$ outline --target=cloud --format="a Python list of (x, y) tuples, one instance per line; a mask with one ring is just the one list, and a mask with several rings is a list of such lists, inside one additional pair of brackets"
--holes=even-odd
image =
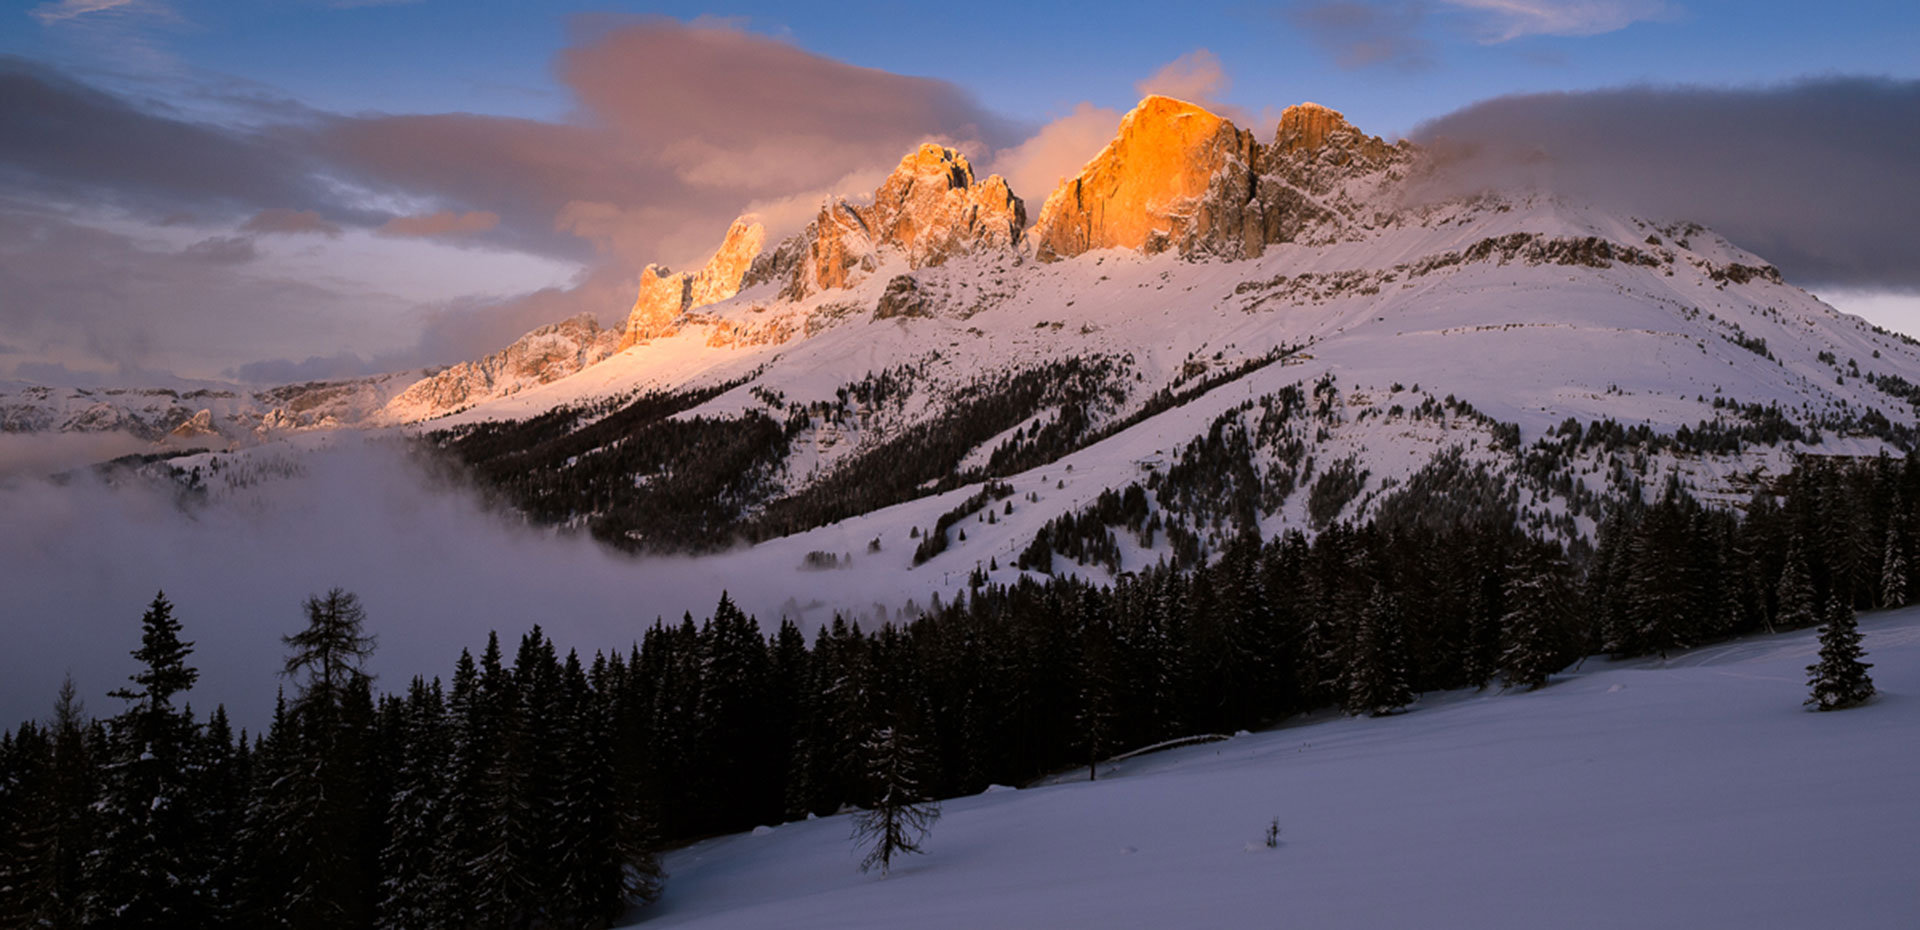
[(1415, 140), (1436, 148), (1445, 160), (1439, 190), (1534, 186), (1602, 202), (1657, 220), (1697, 220), (1775, 264), (1798, 285), (1920, 291), (1920, 253), (1911, 234), (1913, 217), (1920, 214), (1920, 186), (1906, 182), (1920, 158), (1920, 81), (1867, 78), (1830, 78), (1760, 88), (1640, 87), (1587, 92), (1508, 96), (1478, 103), (1418, 127)]
[(287, 345), (330, 345), (346, 331), (404, 330), (390, 322), (412, 309), (402, 300), (338, 280), (294, 279), (276, 275), (247, 259), (254, 247), (247, 237), (210, 237), (181, 248), (82, 223), (69, 217), (13, 207), (0, 203), (0, 303), (0, 332), (36, 348), (37, 361), (86, 368), (108, 367), (132, 371), (161, 367), (213, 372), (244, 359), (284, 353)]
[(1149, 77), (1136, 82), (1134, 89), (1143, 96), (1157, 94), (1197, 103), (1203, 103), (1217, 99), (1229, 89), (1231, 82), (1216, 56), (1206, 48), (1200, 48), (1177, 58), (1163, 66)]
[(334, 238), (341, 236), (343, 231), (341, 227), (324, 219), (318, 212), (310, 210), (294, 210), (286, 208), (268, 208), (255, 214), (239, 227), (240, 231), (259, 234), (283, 234), (287, 235), (316, 234)]
[(1387, 67), (1405, 71), (1427, 70), (1438, 64), (1436, 37), (1460, 36), (1482, 44), (1498, 44), (1532, 36), (1582, 37), (1609, 33), (1639, 22), (1671, 19), (1678, 9), (1664, 0), (1319, 0), (1292, 4), (1283, 11), (1285, 18), (1333, 57), (1338, 66), (1348, 69)]
[(252, 237), (210, 237), (188, 246), (181, 254), (190, 258), (214, 264), (243, 264), (255, 260), (258, 256)]
[(49, 25), (89, 14), (128, 6), (134, 3), (134, 0), (56, 0), (56, 2), (43, 3), (29, 11), (29, 15), (44, 25)]
[[(555, 66), (577, 105), (565, 119), (538, 120), (465, 114), (342, 115), (317, 112), (249, 91), (225, 123), (199, 122), (157, 104), (102, 92), (40, 65), (0, 57), (0, 175), (10, 196), (50, 216), (83, 208), (94, 215), (116, 212), (153, 224), (187, 215), (194, 226), (230, 222), (241, 236), (316, 234), (338, 240), (359, 229), (410, 238), (458, 235), (463, 244), (590, 265), (583, 291), (456, 297), (459, 278), (449, 278), (448, 295), (430, 308), (402, 308), (426, 320), (421, 346), (372, 347), (373, 355), (442, 364), (472, 356), (429, 357), (420, 353), (489, 338), (488, 352), (547, 320), (529, 316), (539, 308), (594, 311), (605, 320), (625, 312), (640, 266), (656, 260), (680, 267), (705, 260), (735, 215), (758, 204), (791, 219), (827, 193), (866, 194), (903, 154), (929, 139), (957, 145), (977, 159), (1025, 138), (1024, 127), (997, 117), (952, 84), (850, 65), (726, 23), (600, 17), (584, 20)], [(90, 341), (114, 348), (108, 364), (132, 364), (131, 331), (166, 344), (237, 308), (239, 294), (261, 292), (262, 279), (228, 280), (211, 273), (259, 273), (238, 242), (171, 245), (172, 269), (120, 232), (87, 237), (71, 222), (61, 231), (73, 248), (101, 251), (50, 257), (51, 268), (26, 267), (38, 245), (18, 241), (8, 271), (30, 281), (42, 306), (70, 308), (59, 361), (80, 361)], [(319, 333), (310, 353), (324, 358), (345, 348), (339, 311), (319, 308), (350, 291), (358, 269), (309, 271), (276, 296), (257, 295), (240, 330), (279, 330), (279, 341), (202, 338), (201, 352), (226, 351), (210, 371), (264, 359), (304, 357), (284, 348), (300, 333)], [(128, 270), (94, 281), (77, 268), (115, 268), (124, 260)], [(48, 331), (52, 312), (13, 310)], [(311, 247), (307, 253), (349, 255), (348, 242)]]
[(1030, 219), (1035, 218), (1046, 197), (1063, 181), (1074, 176), (1114, 138), (1122, 113), (1082, 102), (1069, 114), (1049, 123), (1023, 143), (997, 152), (989, 170), (1003, 176), (1015, 193), (1025, 199)]
[(188, 121), (147, 109), (69, 79), (43, 66), (0, 56), (0, 124), (9, 128), (0, 135), (0, 173), (15, 194), (143, 211), (156, 218), (183, 212), (201, 214), (211, 209), (251, 211), (275, 206), (305, 209), (341, 207), (312, 157), (274, 131), (237, 129)]
[[(127, 653), (138, 645), (140, 612), (164, 588), (196, 649), (190, 660), (203, 674), (188, 698), (202, 714), (223, 702), (241, 724), (257, 730), (272, 708), (283, 635), (299, 629), (301, 598), (339, 585), (361, 596), (380, 644), (371, 667), (383, 688), (399, 688), (414, 674), (449, 675), (460, 648), (481, 649), (491, 628), (510, 641), (538, 622), (565, 648), (627, 650), (657, 616), (710, 612), (723, 587), (764, 618), (779, 604), (773, 583), (754, 593), (719, 565), (676, 559), (633, 560), (587, 539), (537, 530), (482, 508), (476, 495), (416, 462), (404, 446), (337, 433), (324, 450), (252, 466), (259, 484), (183, 514), (168, 489), (130, 480), (108, 485), (83, 478), (63, 486), (30, 480), (0, 479), (0, 511), (7, 514), (8, 533), (0, 534), (0, 590), (5, 590), (10, 642), (0, 653), (0, 718), (11, 722), (42, 715), (69, 669), (96, 714), (111, 714), (120, 704), (104, 696), (135, 669)], [(0, 436), (0, 464), (70, 466), (81, 454), (134, 451), (107, 439), (61, 440), (64, 449)], [(222, 456), (225, 470), (248, 468), (243, 460)]]
[(250, 362), (225, 371), (223, 376), (249, 384), (280, 385), (361, 377), (393, 370), (370, 361), (353, 352), (343, 351), (329, 356), (310, 356), (303, 360), (275, 359)]
[(1676, 9), (1663, 0), (1442, 0), (1448, 5), (1479, 15), (1478, 29), (1484, 42), (1498, 43), (1533, 35), (1576, 37), (1597, 35), (1617, 31), (1637, 22), (1667, 19), (1674, 15)]
[(408, 237), (436, 237), (484, 232), (499, 226), (501, 216), (489, 211), (470, 211), (463, 213), (442, 211), (430, 214), (394, 217), (376, 230), (382, 235)]
[(1405, 70), (1422, 70), (1434, 66), (1433, 42), (1421, 35), (1430, 4), (1416, 0), (1388, 3), (1341, 0), (1337, 2), (1299, 3), (1286, 11), (1287, 18), (1310, 38), (1330, 53), (1340, 67), (1350, 69), (1384, 66)]

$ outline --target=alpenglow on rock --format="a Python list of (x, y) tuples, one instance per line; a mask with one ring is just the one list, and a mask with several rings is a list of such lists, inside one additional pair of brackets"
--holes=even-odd
[(1184, 255), (1198, 252), (1248, 258), (1260, 253), (1257, 216), (1249, 216), (1253, 172), (1259, 149), (1251, 133), (1194, 104), (1154, 94), (1146, 98), (1122, 119), (1117, 136), (1074, 178), (1067, 180), (1048, 197), (1033, 231), (1036, 254), (1042, 261), (1074, 256), (1089, 250), (1114, 247), (1160, 252), (1172, 247)]
[(1340, 222), (1352, 214), (1339, 186), (1401, 166), (1414, 153), (1410, 143), (1389, 144), (1358, 132), (1338, 112), (1309, 102), (1284, 111), (1272, 145), (1262, 146), (1251, 133), (1195, 104), (1156, 95), (1147, 97), (1123, 119), (1115, 140), (1049, 196), (1032, 231), (1036, 256), (1045, 262), (1070, 257), (1090, 250), (1115, 247), (1157, 252), (1172, 249), (1184, 256), (1257, 257), (1268, 244), (1292, 241), (1315, 223)]
[(911, 269), (938, 265), (955, 256), (993, 249), (1010, 249), (1019, 243), (1026, 223), (1025, 206), (998, 174), (979, 181), (965, 155), (929, 142), (906, 156), (875, 192), (871, 205), (856, 205), (839, 198), (828, 199), (811, 225), (756, 262), (747, 283), (783, 282), (782, 297), (796, 299), (825, 290), (848, 287), (879, 267), (890, 253), (903, 257)]
[(743, 279), (764, 245), (765, 229), (756, 216), (750, 214), (739, 217), (731, 224), (719, 249), (700, 271), (691, 275), (672, 272), (663, 266), (652, 264), (643, 269), (636, 300), (631, 310), (618, 347), (624, 349), (634, 344), (671, 334), (679, 317), (689, 310), (730, 298), (740, 291)]

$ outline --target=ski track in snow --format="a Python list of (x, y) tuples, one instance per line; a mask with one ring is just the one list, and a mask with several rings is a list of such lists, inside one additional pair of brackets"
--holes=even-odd
[[(1709, 646), (1664, 660), (1590, 661), (1537, 693), (1429, 693), (1405, 715), (1378, 719), (1332, 717), (1118, 763), (1100, 779), (948, 800), (925, 849), (885, 879), (859, 873), (845, 815), (701, 842), (665, 857), (670, 876), (661, 902), (634, 915), (640, 927), (675, 928), (1279, 927), (1912, 928), (1920, 913), (1920, 607), (1861, 618), (1879, 696), (1863, 708), (1824, 714), (1804, 710), (1804, 666), (1817, 647), (1811, 630)], [(1280, 848), (1266, 849), (1262, 831), (1276, 815), (1282, 827)]]

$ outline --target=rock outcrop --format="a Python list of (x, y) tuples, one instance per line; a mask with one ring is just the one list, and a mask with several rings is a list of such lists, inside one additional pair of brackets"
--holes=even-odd
[(927, 316), (929, 303), (928, 297), (920, 288), (917, 281), (910, 275), (899, 275), (890, 279), (876, 307), (873, 319), (881, 320), (905, 316)]
[(1146, 98), (1122, 120), (1117, 136), (1074, 177), (1050, 194), (1032, 231), (1037, 256), (1043, 261), (1069, 257), (1089, 250), (1116, 247), (1156, 252), (1174, 248), (1184, 255), (1204, 253), (1243, 258), (1259, 254), (1258, 218), (1248, 216), (1259, 149), (1251, 134), (1197, 105), (1155, 94)]
[(1050, 194), (1031, 233), (1037, 257), (1047, 262), (1095, 249), (1117, 247), (1156, 252), (1172, 249), (1184, 256), (1258, 257), (1267, 245), (1292, 241), (1315, 225), (1344, 222), (1358, 207), (1340, 188), (1356, 178), (1385, 173), (1413, 155), (1410, 143), (1389, 144), (1356, 130), (1337, 112), (1310, 102), (1284, 110), (1272, 144), (1263, 146), (1232, 122), (1191, 103), (1157, 95), (1147, 97), (1123, 119), (1117, 137), (1078, 174)]
[(535, 329), (503, 350), (479, 360), (457, 364), (413, 384), (387, 405), (384, 412), (393, 420), (405, 422), (433, 417), (483, 401), (510, 395), (570, 375), (613, 354), (621, 333), (601, 327), (589, 312), (568, 320)]
[(857, 205), (836, 197), (827, 201), (810, 226), (755, 263), (747, 278), (749, 284), (782, 281), (782, 297), (797, 299), (820, 291), (849, 287), (894, 255), (904, 258), (909, 268), (936, 266), (958, 255), (993, 249), (1011, 249), (1020, 241), (1026, 222), (1025, 205), (998, 175), (979, 180), (964, 155), (939, 145), (926, 144), (906, 156), (877, 189), (870, 204)]
[(637, 343), (670, 335), (681, 315), (692, 309), (725, 300), (738, 293), (747, 274), (764, 246), (765, 230), (757, 218), (750, 214), (739, 217), (731, 224), (719, 249), (700, 271), (691, 275), (672, 272), (662, 265), (650, 264), (642, 271), (639, 289), (617, 348), (622, 350)]

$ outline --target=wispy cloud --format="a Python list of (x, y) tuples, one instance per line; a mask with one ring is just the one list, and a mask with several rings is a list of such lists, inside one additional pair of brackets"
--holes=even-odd
[(1678, 9), (1664, 0), (1443, 0), (1446, 4), (1480, 16), (1479, 30), (1483, 42), (1498, 43), (1535, 35), (1562, 36), (1592, 36), (1616, 31), (1638, 22), (1662, 20), (1674, 16)]
[(1384, 66), (1407, 70), (1421, 70), (1434, 66), (1433, 43), (1422, 33), (1429, 8), (1427, 3), (1416, 0), (1389, 3), (1338, 0), (1298, 4), (1286, 11), (1288, 19), (1333, 56), (1339, 67), (1351, 69)]
[(1230, 88), (1231, 82), (1217, 56), (1205, 48), (1200, 48), (1177, 58), (1163, 66), (1152, 75), (1135, 83), (1136, 91), (1143, 96), (1157, 94), (1197, 103), (1205, 103), (1216, 100)]
[(50, 25), (95, 13), (132, 6), (136, 0), (57, 0), (41, 4), (28, 11), (28, 14), (44, 25)]
[(440, 211), (432, 214), (397, 216), (381, 225), (377, 231), (381, 235), (393, 236), (434, 237), (478, 233), (493, 229), (500, 224), (500, 215), (490, 211), (469, 211), (462, 213), (451, 211)]
[(340, 226), (325, 219), (315, 210), (297, 210), (281, 207), (275, 207), (259, 211), (240, 226), (240, 230), (248, 233), (293, 235), (314, 234), (337, 239), (344, 232)]
[(1343, 68), (1389, 67), (1404, 70), (1423, 70), (1437, 65), (1439, 46), (1448, 39), (1493, 45), (1533, 36), (1581, 37), (1610, 33), (1640, 22), (1668, 20), (1679, 14), (1679, 8), (1666, 0), (1307, 0), (1284, 9), (1285, 18), (1323, 49)]

